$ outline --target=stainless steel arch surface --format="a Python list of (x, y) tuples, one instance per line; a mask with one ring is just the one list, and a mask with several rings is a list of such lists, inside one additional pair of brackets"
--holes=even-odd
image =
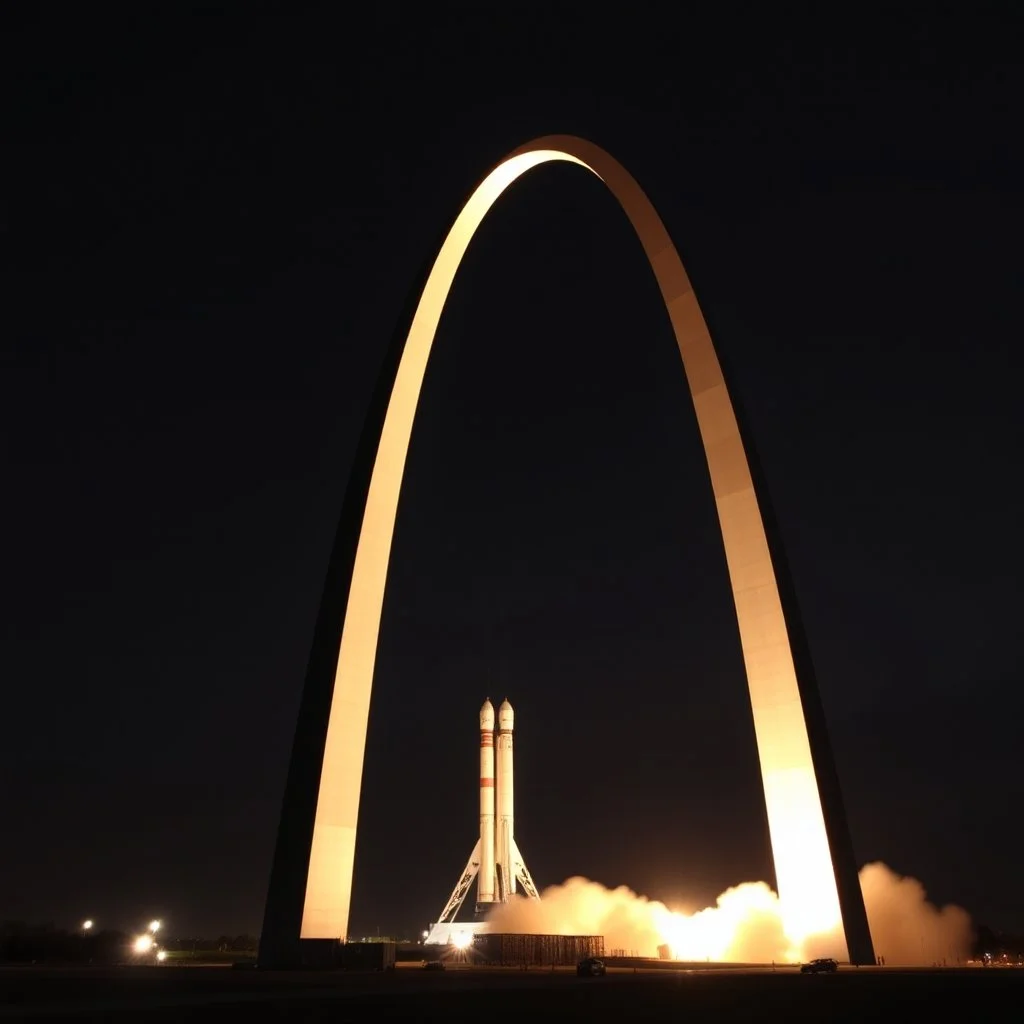
[(438, 322), (461, 260), (479, 224), (507, 187), (530, 169), (552, 161), (569, 161), (597, 175), (620, 203), (633, 226), (657, 280), (680, 351), (705, 450), (723, 538), (749, 688), (779, 895), (786, 932), (796, 940), (843, 925), (854, 962), (873, 962), (874, 958), (824, 725), (812, 730), (820, 749), (812, 752), (807, 716), (820, 715), (813, 679), (798, 681), (787, 617), (743, 438), (709, 331), (678, 253), (653, 205), (627, 170), (600, 147), (574, 136), (539, 137), (511, 153), (487, 174), (464, 204), (433, 262), (384, 390), (380, 419), (369, 418), (362, 445), (366, 453), (362, 484), (357, 468), (347, 496), (308, 671), (275, 854), (260, 959), (282, 961), (290, 938), (343, 938), (347, 934), (366, 731), (386, 576), (403, 472), (419, 395)]

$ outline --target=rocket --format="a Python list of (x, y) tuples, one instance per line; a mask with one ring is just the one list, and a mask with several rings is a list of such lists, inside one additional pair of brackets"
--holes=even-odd
[(517, 872), (513, 854), (515, 848), (514, 835), (514, 794), (513, 739), (514, 712), (506, 697), (498, 710), (498, 732), (496, 748), (497, 785), (496, 793), (497, 817), (495, 836), (495, 884), (498, 900), (504, 901), (515, 892)]
[[(515, 839), (514, 826), (514, 778), (513, 745), (514, 711), (507, 698), (501, 703), (496, 717), (493, 705), (487, 698), (479, 711), (479, 836), (464, 870), (436, 924), (431, 927), (426, 943), (441, 941), (459, 911), (475, 879), (477, 883), (476, 919), (483, 919), (493, 904), (507, 902), (519, 887), (528, 898), (539, 899), (539, 895)], [(497, 716), (497, 743), (494, 737)]]
[(514, 832), (514, 772), (513, 747), (514, 709), (506, 697), (497, 711), (497, 740), (494, 733), (495, 719), (494, 707), (488, 698), (480, 709), (480, 810), (479, 865), (477, 873), (477, 916), (484, 914), (489, 904), (508, 901), (520, 884), (527, 895), (537, 899), (537, 891), (516, 843)]
[(496, 861), (495, 806), (495, 772), (494, 729), (495, 719), (493, 706), (488, 698), (480, 709), (480, 778), (479, 785), (480, 807), (480, 863), (478, 875), (478, 905), (492, 903), (495, 897)]

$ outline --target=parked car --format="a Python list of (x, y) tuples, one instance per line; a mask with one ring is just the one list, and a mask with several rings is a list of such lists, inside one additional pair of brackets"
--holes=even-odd
[(424, 970), (440, 971), (445, 969), (444, 961), (437, 960), (432, 961), (428, 961), (424, 963)]
[(579, 962), (577, 966), (577, 975), (583, 977), (605, 976), (607, 969), (605, 964), (601, 959), (590, 957)]
[(800, 971), (807, 974), (820, 973), (835, 973), (838, 969), (838, 964), (836, 960), (831, 958), (817, 958), (801, 966)]

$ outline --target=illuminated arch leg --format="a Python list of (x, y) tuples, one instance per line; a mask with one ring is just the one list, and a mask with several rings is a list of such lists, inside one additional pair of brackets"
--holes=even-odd
[(657, 279), (678, 344), (702, 436), (721, 528), (749, 686), (778, 888), (787, 931), (795, 938), (843, 924), (852, 961), (873, 964), (874, 956), (820, 703), (778, 544), (774, 563), (762, 513), (766, 496), (757, 493), (740, 428), (710, 335), (677, 251), (651, 203), (628, 172), (601, 148), (576, 137), (554, 136), (536, 140), (511, 153), (482, 180), (457, 217), (430, 270), (411, 317), (407, 335), (388, 360), (368, 414), (331, 559), (304, 688), (271, 877), (259, 958), (266, 967), (294, 962), (301, 938), (335, 938), (347, 934), (365, 739), (384, 590), (401, 483), (414, 417), (429, 354), (445, 301), (470, 240), (489, 209), (510, 184), (531, 168), (552, 161), (568, 161), (590, 170), (607, 185), (629, 217)]

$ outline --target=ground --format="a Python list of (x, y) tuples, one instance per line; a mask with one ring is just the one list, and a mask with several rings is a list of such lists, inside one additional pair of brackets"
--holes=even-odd
[(0, 970), (0, 1020), (42, 1020), (170, 1022), (187, 1019), (189, 1024), (276, 1021), (458, 1020), (485, 1020), (500, 1008), (500, 1019), (549, 1020), (827, 1021), (914, 1020), (926, 1014), (982, 1021), (1000, 1018), (1024, 996), (1024, 970), (977, 967), (957, 970), (843, 969), (836, 975), (803, 976), (792, 969), (653, 971), (613, 968), (605, 978), (577, 978), (572, 970), (457, 968), (435, 973), (411, 966), (380, 974), (276, 973), (215, 967), (178, 967), (63, 970), (42, 967)]

